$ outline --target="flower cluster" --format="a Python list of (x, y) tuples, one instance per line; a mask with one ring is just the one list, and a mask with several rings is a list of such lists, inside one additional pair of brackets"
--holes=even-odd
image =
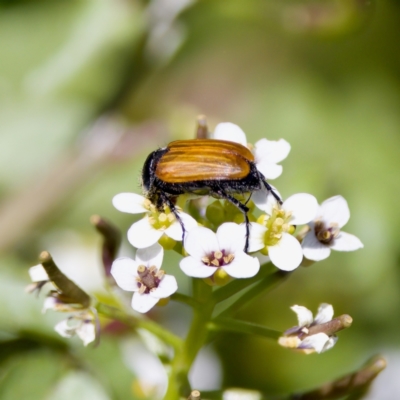
[[(172, 249), (182, 238), (182, 224), (185, 228), (186, 236), (183, 244), (185, 256), (180, 263), (181, 270), (190, 277), (207, 279), (210, 284), (223, 284), (233, 278), (249, 278), (255, 276), (261, 267), (255, 253), (259, 252), (264, 255), (268, 255), (272, 264), (283, 271), (292, 271), (301, 265), (303, 258), (314, 261), (318, 261), (328, 257), (331, 249), (343, 251), (355, 250), (362, 247), (361, 241), (354, 236), (340, 230), (349, 219), (349, 210), (345, 199), (338, 195), (325, 201), (319, 206), (315, 197), (306, 193), (293, 194), (280, 204), (266, 188), (251, 193), (250, 214), (251, 219), (248, 252), (253, 255), (245, 253), (246, 226), (243, 222), (243, 215), (229, 203), (223, 205), (218, 201), (199, 213), (203, 218), (197, 220), (177, 207), (180, 222), (167, 206), (161, 211), (145, 197), (132, 193), (121, 193), (114, 197), (113, 204), (120, 211), (133, 214), (144, 213), (144, 217), (132, 225), (128, 232), (128, 241), (138, 249), (135, 260), (124, 258), (117, 259), (114, 263), (111, 272), (121, 289), (134, 292), (132, 307), (138, 312), (146, 312), (162, 299), (169, 296), (177, 290), (176, 278), (165, 274), (161, 269), (163, 250), (159, 243), (166, 249)], [(219, 123), (215, 129), (211, 138), (236, 142), (249, 148), (253, 154), (257, 170), (267, 179), (275, 179), (282, 174), (282, 166), (278, 164), (287, 157), (290, 151), (290, 144), (282, 139), (275, 141), (261, 139), (253, 145), (247, 143), (246, 135), (237, 125), (230, 123)], [(302, 235), (295, 236), (298, 225), (306, 225)], [(273, 187), (274, 192), (279, 195), (278, 191)]]

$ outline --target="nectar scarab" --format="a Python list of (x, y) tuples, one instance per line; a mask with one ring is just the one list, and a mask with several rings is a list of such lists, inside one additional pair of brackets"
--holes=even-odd
[(262, 174), (256, 167), (254, 157), (249, 149), (238, 143), (224, 140), (206, 139), (194, 139), (190, 140), (180, 140), (169, 143), (167, 147), (156, 150), (147, 157), (142, 172), (142, 185), (146, 197), (161, 211), (168, 206), (181, 225), (184, 240), (185, 228), (175, 208), (175, 197), (187, 193), (199, 195), (208, 195), (221, 199), (225, 199), (237, 207), (244, 215), (246, 227), (246, 237), (245, 252), (248, 248), (249, 228), (248, 207), (235, 198), (232, 194), (241, 194), (261, 190), (263, 186), (282, 204), (280, 197), (275, 193)]

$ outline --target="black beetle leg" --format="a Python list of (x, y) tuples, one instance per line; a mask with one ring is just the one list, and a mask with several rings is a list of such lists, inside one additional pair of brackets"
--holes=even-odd
[(167, 196), (163, 194), (160, 195), (160, 196), (162, 200), (163, 204), (167, 205), (170, 209), (170, 210), (173, 214), (181, 226), (182, 228), (182, 246), (184, 246), (185, 230), (185, 228), (182, 220), (178, 213), (175, 205), (171, 199)]
[(250, 224), (248, 216), (249, 208), (234, 197), (226, 193), (226, 192), (221, 189), (218, 190), (212, 193), (214, 193), (219, 197), (228, 201), (232, 204), (236, 206), (243, 214), (245, 219), (246, 233), (246, 240), (244, 250), (247, 253), (249, 245), (250, 225)]
[(265, 179), (264, 176), (261, 175), (261, 179), (266, 189), (270, 192), (280, 205), (284, 204), (283, 203), (281, 199), (275, 192)]

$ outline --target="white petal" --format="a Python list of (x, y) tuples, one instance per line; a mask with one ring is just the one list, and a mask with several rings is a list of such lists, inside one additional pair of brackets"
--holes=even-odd
[(236, 278), (249, 278), (255, 276), (258, 272), (260, 268), (259, 260), (255, 257), (252, 257), (242, 251), (235, 253), (235, 259), (228, 265), (222, 267), (229, 276)]
[(147, 267), (155, 266), (158, 270), (161, 267), (163, 259), (164, 250), (162, 246), (156, 243), (151, 246), (146, 248), (138, 249), (135, 258), (137, 265), (143, 265)]
[(329, 339), (325, 344), (321, 352), (324, 352), (332, 348), (336, 343), (338, 339), (338, 337), (337, 336), (333, 336), (329, 338)]
[(135, 214), (149, 211), (144, 207), (145, 198), (139, 194), (133, 193), (120, 193), (113, 197), (112, 203), (116, 209), (122, 212), (130, 213)]
[[(264, 241), (264, 237), (267, 230), (265, 227), (260, 224), (252, 222), (250, 225), (249, 247), (248, 251), (250, 252), (254, 252), (259, 250), (265, 247)], [(241, 225), (241, 226), (245, 233), (245, 224)]]
[[(263, 188), (263, 189), (253, 192), (252, 196), (252, 200), (259, 209), (265, 212), (270, 215), (272, 214), (273, 208), (277, 206), (278, 204), (277, 200), (275, 198), (272, 193), (265, 188)], [(272, 186), (271, 186), (273, 189), (276, 195), (281, 198), (281, 196), (279, 192)]]
[(302, 242), (303, 254), (307, 259), (315, 261), (320, 261), (325, 259), (329, 257), (331, 251), (329, 246), (323, 244), (317, 239), (313, 230), (308, 232)]
[[(177, 241), (182, 241), (182, 228), (179, 222), (175, 221), (165, 230), (165, 234), (173, 239)], [(192, 217), (190, 215), (183, 212), (178, 212), (179, 215), (181, 219), (185, 229), (185, 235), (187, 235), (190, 230), (198, 226), (197, 221)]]
[(232, 223), (223, 223), (218, 229), (216, 234), (218, 241), (220, 250), (224, 250), (229, 253), (235, 254), (238, 251), (242, 251), (244, 248), (246, 240), (246, 234), (244, 230), (238, 224)]
[(334, 240), (330, 247), (335, 250), (342, 251), (353, 251), (364, 247), (361, 241), (355, 236), (351, 234), (344, 232), (341, 231), (338, 236)]
[(133, 260), (129, 258), (117, 258), (113, 263), (111, 269), (111, 274), (114, 278), (119, 287), (127, 291), (137, 291), (138, 287), (137, 280), (136, 281), (138, 264)]
[(229, 122), (219, 123), (216, 127), (213, 134), (214, 139), (226, 140), (239, 143), (246, 147), (247, 147), (247, 141), (246, 136), (242, 129), (238, 126), (234, 124)]
[(301, 327), (307, 327), (311, 325), (313, 321), (313, 315), (311, 311), (305, 307), (303, 306), (295, 305), (290, 308), (296, 313), (298, 321), (298, 326)]
[(84, 346), (86, 346), (90, 343), (94, 341), (96, 336), (96, 331), (95, 326), (93, 322), (88, 322), (84, 321), (76, 330), (76, 333), (78, 336), (83, 342)]
[(348, 205), (346, 200), (342, 196), (338, 195), (325, 200), (321, 205), (317, 217), (321, 216), (324, 221), (330, 223), (334, 223), (338, 224), (339, 228), (343, 227), (348, 221), (350, 217), (350, 213)]
[[(63, 337), (70, 338), (74, 336), (75, 334), (76, 328), (77, 326), (71, 326), (70, 323), (70, 318), (67, 319), (62, 321), (56, 324), (55, 328), (54, 329), (57, 333)], [(75, 319), (75, 325), (77, 321)]]
[(263, 175), (267, 180), (271, 179), (275, 179), (277, 178), (282, 174), (283, 168), (282, 166), (274, 163), (269, 162), (265, 160), (264, 161), (258, 162), (256, 165), (257, 168)]
[(156, 290), (150, 292), (151, 296), (159, 299), (168, 297), (177, 291), (178, 287), (177, 282), (174, 276), (170, 275), (164, 275), (164, 276)]
[(131, 244), (133, 246), (137, 248), (143, 248), (151, 246), (155, 243), (160, 239), (164, 232), (163, 231), (154, 229), (152, 225), (150, 224), (147, 216), (146, 216), (132, 225), (128, 231), (128, 240)]
[(290, 222), (291, 224), (296, 225), (305, 224), (313, 220), (316, 215), (318, 208), (318, 203), (315, 197), (309, 194), (305, 193), (299, 193), (291, 196), (283, 202), (282, 208), (286, 211), (292, 211), (292, 216)]
[(323, 324), (332, 320), (334, 313), (334, 311), (332, 305), (325, 303), (323, 303), (319, 306), (317, 316), (315, 317), (314, 324), (315, 325)]
[(184, 246), (186, 251), (192, 256), (200, 261), (204, 257), (215, 251), (220, 250), (219, 245), (216, 234), (208, 228), (200, 227), (196, 227), (191, 230), (186, 237)]
[(140, 294), (139, 292), (135, 292), (133, 296), (131, 305), (133, 309), (141, 313), (145, 313), (155, 306), (158, 303), (159, 299), (151, 296), (148, 294)]
[(256, 163), (260, 162), (266, 158), (270, 163), (277, 163), (285, 159), (288, 155), (290, 151), (291, 147), (289, 143), (285, 139), (280, 139), (277, 141), (270, 141), (264, 138), (265, 139), (261, 139), (255, 143), (255, 151), (254, 149), (255, 155)]
[(188, 256), (180, 261), (180, 267), (183, 272), (187, 275), (193, 277), (200, 278), (204, 278), (212, 276), (218, 268), (206, 265), (198, 259), (191, 256)]
[(287, 233), (282, 233), (282, 237), (280, 241), (276, 245), (268, 247), (268, 253), (272, 263), (277, 267), (282, 270), (287, 271), (291, 271), (297, 268), (300, 264), (303, 258), (303, 254), (301, 246), (297, 239), (291, 235)]
[(317, 333), (317, 334), (306, 337), (301, 343), (298, 347), (300, 349), (315, 349), (316, 353), (320, 353), (323, 351), (324, 347), (329, 340), (329, 336), (324, 333)]
[(49, 279), (48, 275), (43, 266), (41, 265), (43, 264), (39, 264), (30, 268), (29, 269), (29, 274), (32, 281), (33, 282), (37, 282), (48, 281)]

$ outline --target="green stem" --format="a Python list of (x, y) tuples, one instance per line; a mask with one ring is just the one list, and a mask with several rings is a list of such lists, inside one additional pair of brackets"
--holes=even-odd
[(191, 297), (188, 296), (180, 293), (178, 293), (177, 292), (173, 294), (169, 297), (173, 300), (187, 305), (194, 308), (199, 306), (199, 303)]
[(249, 322), (230, 319), (231, 318), (216, 318), (208, 324), (208, 329), (213, 332), (219, 332), (224, 331), (244, 333), (252, 335), (257, 335), (265, 337), (276, 340), (283, 334), (278, 331), (271, 329), (265, 327), (261, 325)]
[(276, 284), (281, 282), (286, 279), (289, 274), (288, 272), (282, 271), (279, 270), (265, 277), (259, 282), (250, 289), (218, 315), (218, 317), (225, 317), (231, 315), (240, 309), (248, 304), (256, 298), (272, 288)]
[(261, 266), (259, 273), (255, 276), (251, 278), (247, 279), (237, 279), (222, 287), (214, 291), (213, 296), (213, 300), (217, 303), (223, 301), (242, 290), (257, 282), (264, 277), (269, 274), (269, 268), (265, 266)]
[(96, 306), (98, 313), (109, 318), (117, 320), (125, 324), (134, 329), (141, 328), (145, 329), (152, 333), (165, 343), (173, 347), (177, 351), (182, 348), (182, 339), (175, 335), (171, 333), (158, 324), (150, 320), (142, 318), (137, 318), (131, 315), (126, 314), (126, 313), (119, 309), (99, 302)]
[(190, 387), (187, 377), (191, 366), (198, 352), (204, 344), (206, 340), (208, 332), (208, 326), (215, 304), (211, 299), (212, 293), (212, 288), (200, 279), (193, 279), (193, 294), (194, 300), (200, 305), (194, 308), (194, 315), (192, 323), (187, 336), (181, 349), (181, 351), (177, 351), (174, 359), (172, 363), (172, 368), (167, 392), (164, 398), (166, 400), (178, 400), (180, 395), (187, 397), (190, 392)]

